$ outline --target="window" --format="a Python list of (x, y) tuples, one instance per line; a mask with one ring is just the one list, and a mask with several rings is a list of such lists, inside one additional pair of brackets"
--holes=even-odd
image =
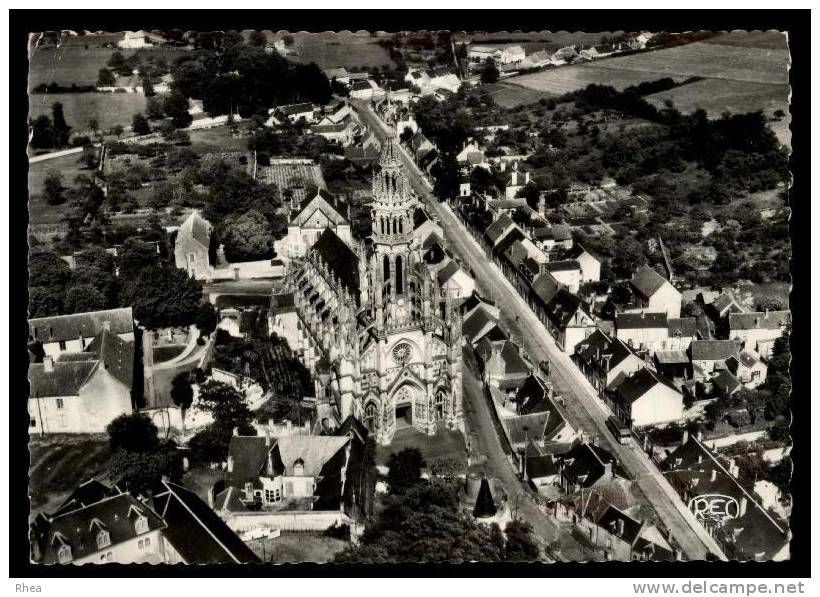
[(139, 534), (144, 533), (148, 531), (148, 522), (146, 516), (140, 516), (135, 523), (135, 531)]
[(273, 503), (277, 502), (281, 500), (281, 493), (279, 489), (272, 490), (268, 489), (269, 490), (265, 490), (265, 501), (269, 503)]
[(62, 340), (58, 342), (59, 346), (59, 349), (62, 351), (66, 350), (66, 341)]
[(97, 546), (99, 550), (110, 545), (111, 541), (110, 540), (110, 534), (105, 530), (100, 530), (96, 536)]
[(62, 398), (58, 398), (57, 400), (56, 398), (56, 408), (59, 409), (63, 409), (64, 407), (64, 401)]
[(760, 376), (761, 372), (758, 370), (754, 370), (756, 371), (752, 371), (751, 375), (751, 379), (754, 380), (756, 380), (760, 378)]
[(145, 537), (147, 538), (141, 539), (138, 542), (138, 547), (141, 551), (142, 550), (149, 548), (151, 545), (151, 541), (150, 537)]
[(64, 544), (59, 547), (58, 552), (58, 561), (61, 563), (66, 563), (72, 561), (71, 549), (69, 545)]
[(30, 421), (30, 427), (32, 428), (36, 427), (36, 420), (35, 418), (31, 418)]

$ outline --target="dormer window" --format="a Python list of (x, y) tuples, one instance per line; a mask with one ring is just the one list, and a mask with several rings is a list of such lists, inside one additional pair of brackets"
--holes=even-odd
[(148, 526), (148, 521), (145, 516), (141, 515), (136, 519), (135, 524), (135, 530), (137, 534), (147, 533), (149, 529)]
[(300, 458), (294, 462), (293, 468), (293, 472), (294, 476), (304, 476), (304, 461)]
[(67, 563), (72, 560), (71, 547), (67, 544), (61, 544), (57, 551), (57, 555), (59, 563)]
[(102, 549), (109, 546), (111, 544), (110, 535), (108, 531), (102, 529), (97, 533), (96, 540), (98, 549)]

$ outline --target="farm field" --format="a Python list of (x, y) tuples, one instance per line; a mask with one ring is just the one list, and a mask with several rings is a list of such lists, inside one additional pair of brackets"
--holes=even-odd
[(30, 118), (35, 118), (43, 114), (51, 117), (51, 107), (54, 102), (62, 102), (64, 109), (65, 119), (75, 133), (87, 131), (89, 119), (96, 119), (102, 129), (108, 129), (118, 124), (124, 127), (130, 127), (134, 113), (145, 112), (146, 100), (143, 94), (137, 93), (90, 93), (45, 94), (29, 95), (30, 104), (29, 111)]
[(644, 82), (656, 80), (663, 77), (671, 77), (677, 81), (686, 80), (686, 76), (667, 73), (661, 75), (653, 72), (643, 72), (635, 70), (622, 70), (606, 66), (609, 61), (601, 61), (594, 63), (557, 67), (534, 73), (509, 78), (505, 80), (505, 84), (519, 86), (539, 92), (542, 97), (552, 97), (561, 95), (581, 89), (591, 84), (609, 85), (618, 90)]
[(380, 66), (386, 65), (391, 67), (395, 66), (386, 49), (375, 43), (378, 38), (372, 38), (368, 35), (345, 32), (334, 32), (310, 34), (293, 34), (294, 40), (293, 49), (295, 53), (286, 57), (290, 60), (301, 63), (315, 62), (322, 69), (341, 67), (349, 68)]
[(737, 113), (761, 110), (769, 117), (778, 109), (783, 110), (788, 115), (783, 120), (770, 122), (770, 126), (782, 144), (790, 146), (791, 132), (789, 128), (790, 120), (788, 113), (790, 88), (787, 84), (775, 85), (744, 81), (735, 81), (723, 79), (705, 79), (645, 97), (648, 101), (659, 107), (667, 100), (671, 100), (680, 111), (687, 113), (699, 108), (704, 109), (712, 119), (726, 112)]
[(577, 32), (557, 31), (559, 32), (503, 33), (490, 33), (458, 34), (454, 37), (459, 41), (469, 41), (478, 45), (502, 48), (507, 45), (521, 45), (525, 50), (527, 54), (546, 49), (554, 51), (569, 45), (580, 44), (599, 44), (602, 36), (611, 36), (609, 32)]
[(66, 203), (54, 206), (47, 204), (42, 194), (44, 181), (49, 172), (56, 171), (62, 175), (64, 186), (72, 186), (74, 178), (78, 175), (87, 173), (78, 162), (80, 154), (76, 153), (38, 162), (30, 163), (28, 177), (29, 195), (29, 223), (30, 231), (39, 237), (48, 236), (62, 231), (64, 227), (62, 219), (72, 208)]
[[(104, 35), (69, 37), (64, 38), (59, 48), (51, 46), (35, 48), (30, 45), (29, 76), (29, 89), (43, 83), (54, 82), (63, 86), (78, 85), (94, 85), (98, 77), (98, 71), (105, 67), (112, 54), (119, 49), (111, 47), (102, 47), (106, 44), (115, 44), (122, 39), (122, 34), (108, 34)], [(131, 56), (139, 51), (151, 55), (164, 57), (169, 64), (179, 57), (189, 52), (187, 48), (171, 47), (157, 47), (138, 50), (120, 50), (125, 57)]]
[(517, 84), (502, 81), (490, 85), (482, 86), (482, 89), (486, 89), (491, 95), (494, 101), (502, 107), (509, 108), (524, 104), (529, 104), (534, 103), (545, 97), (553, 96), (558, 94), (550, 94), (537, 90), (528, 88)]
[(753, 31), (749, 32), (741, 31), (735, 31), (718, 35), (714, 37), (703, 40), (703, 43), (758, 48), (783, 49), (787, 49), (788, 45), (787, 38), (785, 34), (775, 31)]

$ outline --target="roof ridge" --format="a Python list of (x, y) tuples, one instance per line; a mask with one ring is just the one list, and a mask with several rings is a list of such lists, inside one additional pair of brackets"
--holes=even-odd
[[(242, 563), (216, 536), (207, 525), (205, 525), (202, 521), (178, 495), (174, 491), (170, 486), (175, 484), (163, 480), (162, 482), (169, 490), (172, 494), (194, 518), (225, 551), (236, 563)], [(177, 485), (184, 490), (185, 488)]]

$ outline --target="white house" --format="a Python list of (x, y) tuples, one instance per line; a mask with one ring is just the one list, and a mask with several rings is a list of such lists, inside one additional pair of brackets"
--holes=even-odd
[(642, 308), (649, 312), (655, 312), (666, 313), (669, 318), (680, 318), (682, 295), (670, 282), (646, 264), (636, 270), (630, 282), (631, 287)]
[(514, 199), (519, 190), (520, 190), (530, 182), (530, 175), (529, 171), (521, 171), (516, 165), (505, 179), (505, 198), (509, 200)]
[(742, 313), (732, 313), (728, 314), (729, 326), (729, 338), (742, 340), (745, 348), (760, 353), (765, 359), (770, 356), (773, 343), (778, 338), (782, 336), (787, 327), (791, 325), (791, 311), (786, 310), (782, 311), (773, 311)]
[(541, 268), (544, 272), (551, 274), (557, 281), (566, 286), (571, 293), (578, 293), (582, 277), (582, 269), (580, 263), (574, 259), (569, 260), (551, 261), (543, 264)]
[(210, 222), (202, 217), (197, 210), (193, 210), (180, 226), (176, 236), (174, 252), (176, 268), (187, 270), (190, 277), (198, 279), (207, 279), (210, 274), (210, 262), (209, 251), (212, 228)]
[(613, 400), (617, 413), (621, 419), (631, 427), (640, 427), (653, 426), (680, 420), (683, 415), (683, 397), (681, 393), (662, 377), (651, 369), (644, 367), (622, 381), (613, 392)]
[(665, 343), (669, 335), (669, 327), (666, 313), (640, 312), (642, 313), (619, 313), (615, 315), (616, 336), (636, 351), (647, 351), (653, 355), (655, 351), (665, 349)]
[(78, 353), (86, 350), (93, 339), (106, 329), (126, 341), (134, 342), (134, 320), (131, 306), (114, 309), (40, 318), (29, 319), (29, 340), (41, 343), (45, 354), (55, 359), (65, 352)]
[(114, 418), (133, 411), (132, 392), (134, 373), (134, 342), (124, 340), (107, 329), (103, 329), (92, 341), (83, 352), (64, 352), (57, 359), (47, 354), (41, 363), (30, 363), (28, 372), (30, 391), (28, 401), (30, 434), (61, 433), (102, 433)]
[(581, 244), (575, 243), (573, 247), (565, 252), (561, 258), (565, 260), (570, 259), (578, 262), (581, 268), (580, 279), (581, 283), (600, 281), (601, 261), (584, 248)]
[(504, 64), (512, 64), (520, 62), (524, 60), (526, 55), (523, 47), (519, 45), (509, 45), (504, 48), (501, 55), (501, 62)]

